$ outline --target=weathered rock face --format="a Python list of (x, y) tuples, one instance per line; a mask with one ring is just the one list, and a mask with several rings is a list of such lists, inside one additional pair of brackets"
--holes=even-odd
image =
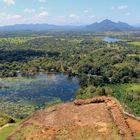
[(129, 140), (133, 140), (133, 138), (132, 133), (128, 124), (124, 117), (124, 115), (122, 111), (121, 110), (120, 105), (116, 102), (114, 98), (110, 97), (97, 97), (99, 98), (95, 98), (86, 100), (77, 100), (74, 102), (76, 106), (77, 105), (82, 105), (94, 103), (102, 103), (104, 102), (107, 106), (109, 110), (110, 108), (110, 112), (113, 119), (114, 123), (118, 128), (118, 130), (119, 134), (123, 136), (124, 139)]
[(94, 139), (107, 140), (116, 140), (120, 139), (125, 140), (133, 140), (133, 137), (128, 125), (125, 120), (121, 111), (120, 107), (113, 98), (107, 97), (98, 97), (100, 98), (96, 98), (85, 100), (77, 100), (73, 103), (60, 104), (49, 108), (47, 109), (38, 111), (24, 121), (11, 136), (9, 136), (8, 140), (63, 140), (85, 140), (89, 139), (94, 140)]

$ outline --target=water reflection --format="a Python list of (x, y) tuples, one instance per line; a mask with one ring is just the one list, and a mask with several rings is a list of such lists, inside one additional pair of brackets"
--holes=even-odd
[[(34, 111), (37, 107), (38, 108), (46, 106), (46, 104), (60, 100), (66, 102), (64, 101), (69, 101), (74, 99), (76, 90), (79, 88), (79, 84), (77, 78), (75, 77), (68, 77), (68, 76), (61, 73), (62, 74), (45, 74), (41, 73), (33, 76), (23, 77), (20, 76), (16, 78), (11, 78), (1, 79), (0, 82), (1, 87), (0, 90), (0, 111), (13, 115), (13, 111), (21, 110), (19, 112), (27, 109), (30, 112)], [(9, 105), (11, 105), (14, 107), (9, 109)], [(20, 115), (17, 112), (16, 115)]]
[(114, 38), (106, 37), (102, 40), (109, 43), (113, 43), (121, 41), (120, 39)]

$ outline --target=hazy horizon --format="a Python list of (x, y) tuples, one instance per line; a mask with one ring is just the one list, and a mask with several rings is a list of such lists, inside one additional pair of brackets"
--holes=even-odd
[(134, 1), (136, 2), (129, 0), (108, 0), (108, 2), (105, 1), (107, 0), (76, 0), (78, 1), (70, 0), (63, 0), (59, 1), (55, 0), (33, 0), (29, 2), (28, 0), (21, 1), (13, 0), (0, 0), (0, 7), (1, 5), (0, 14), (0, 26), (10, 25), (21, 24), (39, 24), (43, 23), (59, 25), (85, 25), (90, 24), (95, 22), (99, 22), (105, 19), (107, 19), (111, 20), (115, 22), (122, 21), (120, 22), (125, 22), (131, 25), (135, 25), (140, 24), (140, 19), (138, 13), (140, 13), (139, 4), (140, 6), (140, 1), (136, 0)]
[[(104, 21), (105, 20), (109, 20), (116, 23), (122, 22), (124, 21), (115, 21), (108, 19), (104, 19), (100, 21), (97, 21), (89, 23), (85, 24), (87, 23), (83, 24), (76, 24), (78, 23), (71, 24), (67, 23), (69, 24), (58, 24), (48, 23), (50, 24), (46, 23), (24, 23), (10, 24), (4, 25), (0, 25), (0, 27), (10, 26), (21, 25), (40, 25), (47, 24), (45, 25), (49, 24), (47, 25), (61, 26), (76, 26), (74, 27), (78, 26), (76, 27), (81, 26), (85, 26), (90, 25), (96, 23), (100, 23)], [(130, 25), (132, 24), (127, 23)], [(128, 22), (123, 22), (126, 23)], [(134, 26), (136, 25), (131, 25)], [(138, 25), (138, 24), (137, 23), (137, 25)]]

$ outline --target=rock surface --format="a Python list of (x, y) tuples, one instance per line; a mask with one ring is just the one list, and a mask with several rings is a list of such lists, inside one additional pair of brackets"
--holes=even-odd
[(119, 105), (114, 98), (108, 97), (100, 97), (91, 99), (83, 100), (77, 100), (73, 102), (75, 103), (68, 103), (56, 105), (52, 107), (50, 107), (44, 110), (40, 110), (36, 112), (25, 120), (17, 129), (13, 134), (6, 139), (9, 140), (76, 140), (94, 140), (98, 139), (103, 140), (133, 140), (133, 135), (124, 117)]

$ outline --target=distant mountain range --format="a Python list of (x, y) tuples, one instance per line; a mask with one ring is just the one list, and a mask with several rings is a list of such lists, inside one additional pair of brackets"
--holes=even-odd
[(6, 26), (2, 26), (0, 27), (0, 31), (12, 31), (23, 30), (40, 31), (50, 31), (54, 30), (55, 32), (55, 30), (60, 31), (70, 30), (74, 31), (78, 30), (79, 31), (85, 31), (100, 32), (115, 31), (113, 32), (124, 31), (135, 31), (139, 30), (140, 32), (140, 28), (136, 27), (134, 27), (126, 23), (122, 22), (117, 22), (117, 23), (107, 19), (106, 20), (102, 20), (104, 21), (97, 23), (99, 22), (94, 23), (90, 25), (80, 26), (68, 26), (70, 25), (63, 26), (47, 24), (19, 24)]
[(17, 25), (2, 26), (0, 27), (0, 31), (10, 31), (25, 30), (39, 31), (48, 30), (71, 30), (82, 29), (82, 27), (80, 26), (67, 26), (69, 25), (63, 26), (59, 25), (45, 24), (15, 24)]

